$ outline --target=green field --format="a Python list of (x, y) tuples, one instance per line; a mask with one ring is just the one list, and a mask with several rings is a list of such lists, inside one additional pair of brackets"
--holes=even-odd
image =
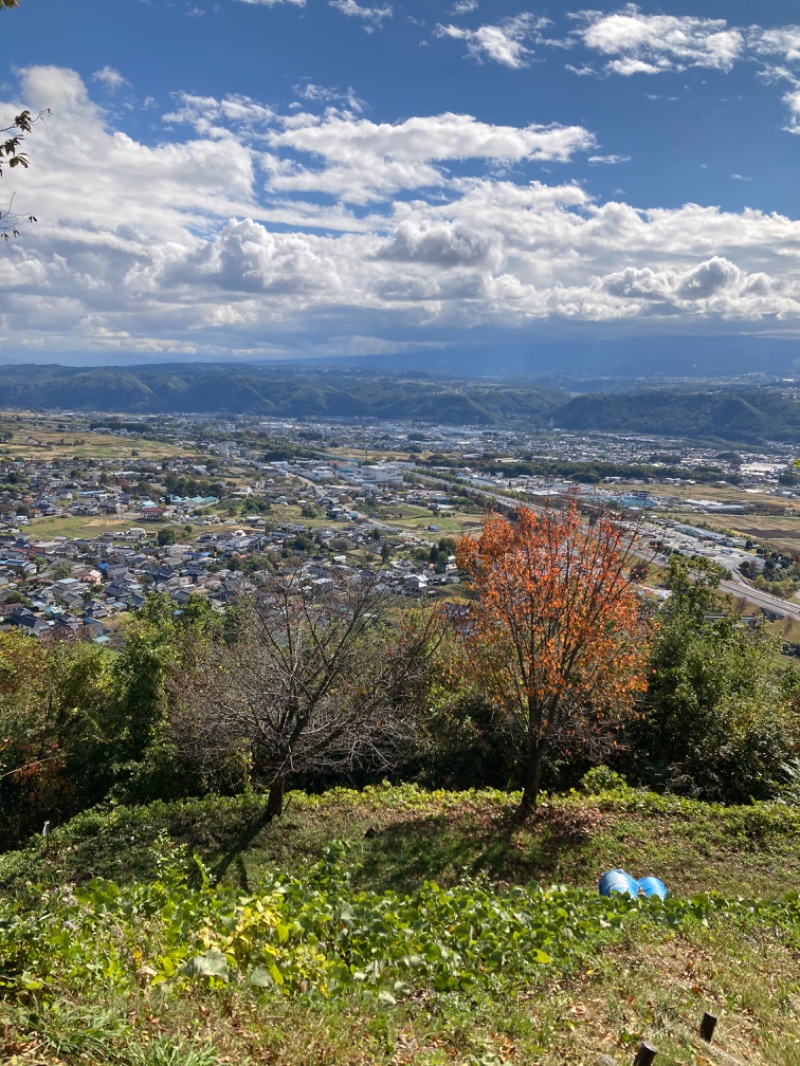
[[(428, 507), (398, 503), (382, 505), (377, 509), (377, 519), (407, 531), (418, 533), (432, 540), (441, 535), (451, 535), (458, 536), (467, 531), (480, 529), (482, 522), (483, 512), (476, 509), (468, 512), (457, 511), (436, 514)], [(428, 530), (429, 526), (439, 527), (440, 533)]]
[[(400, 521), (396, 524), (406, 530), (420, 533), (430, 539), (434, 539), (438, 536), (446, 535), (451, 536), (459, 536), (468, 532), (480, 530), (483, 523), (482, 518), (474, 514), (453, 513), (445, 515), (429, 515), (423, 518), (411, 518)], [(437, 526), (437, 531), (428, 530), (428, 526)]]
[(24, 529), (32, 539), (49, 539), (58, 536), (80, 539), (96, 537), (106, 532), (125, 531), (138, 524), (138, 520), (132, 517), (124, 518), (117, 516), (76, 516), (66, 515), (62, 517), (57, 515), (32, 520)]

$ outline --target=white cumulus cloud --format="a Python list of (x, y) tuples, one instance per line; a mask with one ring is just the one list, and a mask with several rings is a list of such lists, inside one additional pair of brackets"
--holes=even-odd
[(547, 18), (537, 18), (527, 12), (519, 15), (503, 19), (496, 24), (489, 24), (472, 29), (450, 24), (438, 24), (435, 30), (436, 36), (466, 41), (468, 55), (479, 62), (489, 60), (513, 69), (519, 69), (529, 64), (532, 54), (526, 43), (535, 39), (539, 31), (550, 23)]
[(101, 82), (105, 87), (111, 91), (115, 91), (131, 83), (119, 72), (108, 65), (107, 65), (99, 70), (94, 72), (92, 76), (94, 80)]
[[(41, 109), (57, 98), (59, 114), (25, 139), (32, 166), (14, 179), (19, 204), (34, 207), (40, 221), (0, 255), (0, 345), (42, 354), (79, 348), (87, 352), (195, 353), (211, 356), (369, 350), (393, 335), (430, 345), (473, 329), (527, 332), (548, 321), (742, 323), (748, 328), (797, 328), (800, 323), (800, 221), (774, 213), (689, 204), (676, 208), (638, 209), (623, 201), (598, 203), (577, 181), (533, 181), (497, 164), (568, 160), (594, 143), (582, 127), (491, 125), (468, 115), (413, 116), (397, 123), (375, 123), (340, 111), (283, 114), (253, 98), (178, 96), (156, 145), (142, 143), (95, 103), (77, 73), (52, 66), (24, 70), (18, 94), (0, 99), (0, 112)], [(346, 201), (360, 191), (366, 205), (356, 211)], [(469, 176), (456, 164), (470, 160)]]
[(725, 20), (686, 16), (644, 14), (636, 4), (628, 4), (621, 11), (611, 14), (594, 11), (581, 11), (575, 16), (581, 24), (575, 34), (587, 48), (609, 57), (607, 68), (610, 72), (626, 75), (698, 67), (728, 71), (742, 55), (745, 47), (745, 36), (740, 29), (729, 27)]
[(784, 294), (782, 283), (760, 271), (749, 273), (727, 258), (720, 256), (714, 256), (689, 269), (662, 267), (627, 268), (599, 280), (601, 289), (624, 303), (636, 302), (641, 309), (656, 308), (662, 313), (698, 315), (714, 315), (724, 318), (743, 318), (782, 317), (786, 314), (796, 314), (799, 307), (796, 291), (793, 295)]
[(287, 190), (315, 190), (337, 195), (352, 202), (363, 202), (401, 190), (443, 185), (447, 178), (440, 164), (472, 159), (509, 163), (528, 161), (567, 162), (575, 153), (592, 148), (595, 139), (584, 127), (531, 125), (523, 128), (482, 123), (472, 116), (446, 113), (434, 116), (417, 116), (398, 124), (382, 123), (333, 113), (319, 119), (310, 115), (267, 137), (272, 149), (290, 149), (318, 157), (324, 162), (320, 168), (300, 166), (276, 179), (276, 187)]
[(729, 73), (737, 62), (757, 63), (757, 76), (770, 83), (787, 83), (791, 87), (783, 94), (783, 102), (790, 115), (785, 129), (795, 134), (800, 131), (800, 24), (766, 28), (756, 25), (742, 27), (730, 26), (726, 20), (686, 15), (646, 14), (633, 2), (613, 13), (585, 9), (569, 16), (578, 24), (571, 38), (605, 59), (599, 72), (589, 63), (566, 66), (575, 74), (585, 76), (601, 73), (631, 77), (638, 74), (653, 75), (699, 68)]
[(750, 28), (747, 35), (748, 45), (753, 52), (760, 56), (777, 57), (787, 63), (800, 63), (800, 25), (764, 29), (755, 25)]
[(367, 24), (366, 29), (371, 30), (380, 25), (384, 19), (391, 18), (393, 14), (393, 8), (388, 4), (381, 6), (369, 6), (360, 4), (357, 0), (329, 0), (330, 6), (344, 15), (361, 19)]

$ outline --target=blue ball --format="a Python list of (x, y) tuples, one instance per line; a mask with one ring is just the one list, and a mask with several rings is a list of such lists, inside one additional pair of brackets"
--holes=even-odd
[(613, 870), (603, 874), (599, 881), (599, 891), (602, 896), (609, 897), (614, 893), (626, 894), (634, 898), (638, 897), (638, 884), (625, 870)]

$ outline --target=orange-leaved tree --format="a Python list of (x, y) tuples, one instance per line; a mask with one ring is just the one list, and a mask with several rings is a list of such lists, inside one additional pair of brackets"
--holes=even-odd
[(563, 510), (520, 508), (512, 521), (495, 513), (487, 516), (479, 539), (461, 538), (456, 551), (457, 562), (467, 576), (473, 595), (468, 623), (462, 627), (466, 669), (498, 705), (515, 738), (524, 766), (522, 809), (534, 806), (541, 787), (543, 758), (554, 747), (568, 753), (587, 748), (600, 750), (614, 742), (616, 729), (633, 708), (635, 697), (646, 688), (644, 665), (647, 631), (629, 575), (631, 533), (603, 515), (587, 523), (573, 502)]

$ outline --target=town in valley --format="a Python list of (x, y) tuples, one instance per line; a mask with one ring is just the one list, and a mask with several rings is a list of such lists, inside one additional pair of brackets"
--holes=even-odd
[(3, 628), (17, 628), (44, 640), (75, 637), (118, 648), (124, 639), (124, 619), (143, 605), (149, 592), (168, 593), (178, 610), (193, 597), (203, 597), (217, 611), (258, 585), (263, 570), (299, 565), (310, 582), (324, 583), (370, 571), (384, 591), (407, 599), (458, 601), (464, 597), (454, 552), (457, 537), (479, 531), (487, 510), (524, 504), (535, 507), (575, 498), (582, 509), (612, 511), (634, 531), (642, 594), (658, 599), (660, 566), (669, 551), (714, 559), (727, 573), (722, 585), (744, 617), (770, 625), (792, 655), (800, 641), (800, 536), (796, 531), (800, 492), (792, 447), (778, 443), (753, 449), (673, 438), (375, 421), (268, 420), (257, 417), (111, 415), (61, 412), (48, 415), (8, 410), (0, 418), (0, 602)]

